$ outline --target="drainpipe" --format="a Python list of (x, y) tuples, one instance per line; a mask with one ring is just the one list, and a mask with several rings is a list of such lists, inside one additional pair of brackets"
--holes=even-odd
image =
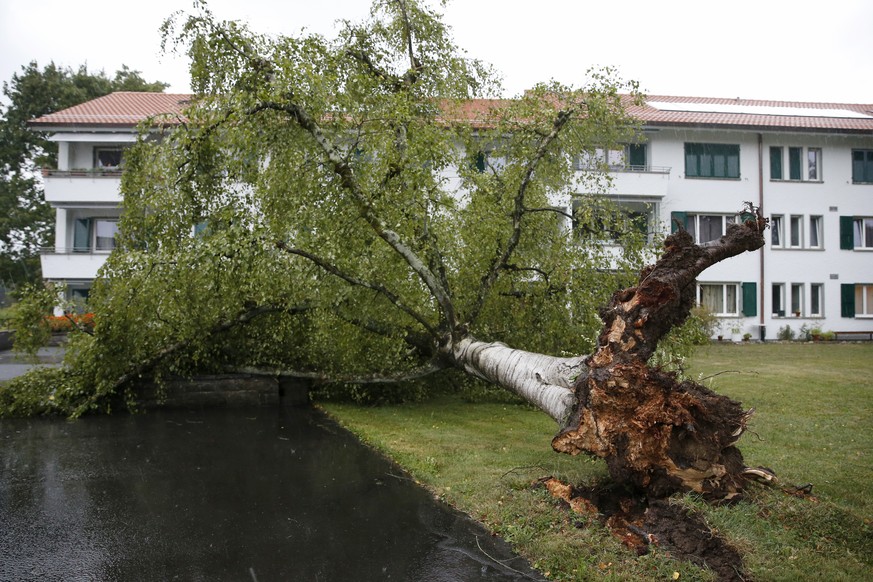
[[(765, 287), (765, 281), (764, 277), (765, 271), (765, 245), (759, 249), (759, 279), (760, 283), (759, 302), (759, 332), (760, 340), (763, 341), (766, 335), (764, 311)], [(763, 214), (764, 202), (763, 136), (762, 133), (758, 133), (758, 184), (759, 196), (758, 205)]]

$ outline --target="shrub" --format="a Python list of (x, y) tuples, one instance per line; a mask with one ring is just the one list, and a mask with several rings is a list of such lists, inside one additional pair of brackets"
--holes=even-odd
[(784, 341), (792, 341), (795, 339), (796, 335), (795, 331), (787, 324), (780, 328), (777, 334), (777, 339)]

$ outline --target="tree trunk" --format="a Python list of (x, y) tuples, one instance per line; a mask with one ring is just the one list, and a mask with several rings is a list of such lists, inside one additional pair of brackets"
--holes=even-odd
[(734, 445), (744, 430), (749, 414), (736, 402), (692, 382), (679, 382), (674, 375), (647, 366), (659, 340), (674, 326), (685, 322), (695, 301), (695, 277), (714, 263), (764, 245), (763, 231), (768, 224), (757, 209), (749, 208), (755, 216), (743, 224), (730, 225), (727, 234), (715, 243), (699, 246), (682, 230), (666, 238), (664, 256), (654, 265), (642, 270), (638, 286), (618, 291), (601, 313), (604, 324), (594, 355), (564, 360), (511, 349), (499, 344), (487, 344), (466, 338), (452, 347), (455, 363), (470, 372), (513, 391), (533, 403), (562, 425), (551, 446), (557, 451), (570, 454), (589, 453), (606, 460), (612, 479), (638, 486), (653, 496), (666, 496), (678, 491), (695, 491), (712, 498), (730, 499), (741, 491), (745, 483), (743, 458)]

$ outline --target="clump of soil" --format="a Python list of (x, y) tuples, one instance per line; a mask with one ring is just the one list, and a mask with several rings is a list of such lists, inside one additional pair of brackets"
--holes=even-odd
[(627, 546), (643, 556), (654, 545), (670, 553), (674, 558), (687, 561), (712, 570), (720, 582), (732, 582), (749, 581), (749, 577), (743, 573), (743, 563), (739, 552), (709, 527), (700, 515), (663, 499), (649, 499), (644, 495), (617, 485), (603, 485), (580, 488), (565, 484), (552, 477), (540, 480), (553, 496), (567, 503), (577, 513), (595, 515)]

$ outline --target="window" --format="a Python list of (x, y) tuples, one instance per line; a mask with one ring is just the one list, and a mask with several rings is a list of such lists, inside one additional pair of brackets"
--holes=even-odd
[(785, 285), (781, 283), (773, 283), (771, 289), (772, 317), (785, 317)]
[(574, 159), (574, 170), (593, 170), (598, 171), (606, 169), (613, 170), (644, 171), (648, 170), (646, 144), (631, 144), (611, 149), (598, 148), (578, 154)]
[(783, 148), (779, 147), (770, 147), (770, 174), (771, 180), (782, 180), (783, 178), (782, 162), (783, 152)]
[(83, 218), (74, 220), (73, 252), (108, 252), (114, 249), (116, 245), (115, 237), (118, 231), (118, 219), (105, 219)]
[(873, 183), (873, 150), (859, 150), (852, 150), (852, 179), (853, 183)]
[(692, 236), (695, 242), (699, 244), (717, 240), (725, 234), (726, 230), (727, 224), (735, 222), (735, 215), (699, 215), (687, 214), (685, 222), (685, 228)]
[(864, 284), (854, 285), (855, 297), (855, 316), (873, 316), (873, 285)]
[(802, 245), (802, 226), (803, 216), (797, 215), (792, 215), (790, 218), (790, 234), (789, 245), (793, 248), (800, 248)]
[[(787, 158), (788, 180), (795, 181), (822, 181), (822, 160), (822, 148), (808, 148), (796, 146), (787, 147)], [(785, 163), (784, 157), (786, 149), (780, 146), (771, 146), (770, 151), (770, 180), (786, 180), (784, 173)]]
[(823, 216), (809, 216), (809, 248), (822, 248), (822, 228)]
[(821, 148), (809, 148), (807, 151), (807, 176), (809, 181), (821, 181), (822, 177), (820, 176), (821, 158)]
[(804, 284), (791, 284), (791, 313), (796, 317), (802, 316), (803, 310), (803, 290)]
[(95, 161), (94, 166), (95, 168), (112, 169), (117, 169), (123, 164), (123, 150), (120, 148), (95, 148), (94, 153)]
[(823, 308), (824, 302), (823, 300), (824, 288), (823, 284), (818, 283), (810, 284), (810, 310), (809, 315), (813, 317), (819, 317), (823, 316)]
[(573, 230), (580, 236), (589, 236), (596, 239), (607, 241), (618, 241), (623, 236), (632, 233), (641, 235), (647, 242), (651, 242), (651, 233), (655, 232), (656, 206), (654, 202), (635, 201), (631, 202), (625, 201), (620, 202), (610, 201), (602, 205), (594, 202), (579, 200), (574, 200), (572, 205), (573, 221)]
[(771, 246), (776, 247), (782, 247), (784, 239), (783, 228), (783, 216), (779, 215), (772, 215), (770, 223), (771, 229)]
[(714, 315), (731, 316), (735, 316), (739, 314), (738, 305), (738, 299), (737, 284), (699, 284), (698, 289), (698, 303), (704, 307)]
[(857, 218), (853, 220), (853, 243), (855, 248), (873, 248), (873, 218)]
[(685, 143), (685, 177), (712, 178), (729, 178), (736, 179), (740, 177), (739, 145), (719, 144)]

